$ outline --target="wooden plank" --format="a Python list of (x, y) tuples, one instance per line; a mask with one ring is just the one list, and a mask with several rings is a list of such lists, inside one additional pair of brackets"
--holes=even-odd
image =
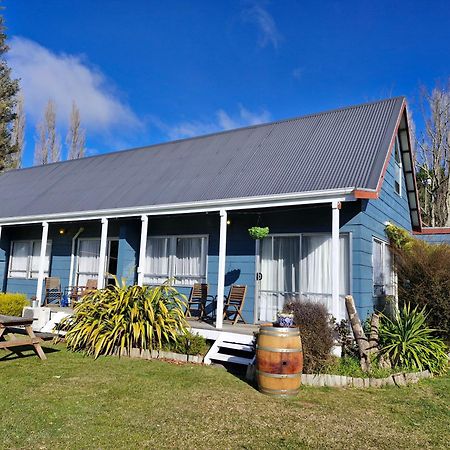
[(6, 327), (8, 327), (8, 325), (14, 325), (18, 326), (23, 325), (21, 326), (31, 325), (33, 322), (33, 318), (29, 318), (19, 317), (14, 316), (0, 315), (0, 324)]

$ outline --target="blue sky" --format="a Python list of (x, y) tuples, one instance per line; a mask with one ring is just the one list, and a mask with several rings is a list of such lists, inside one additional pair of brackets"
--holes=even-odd
[(87, 133), (88, 154), (96, 154), (272, 120), (290, 117), (397, 95), (406, 95), (420, 129), (419, 86), (424, 85), (430, 88), (439, 80), (445, 81), (450, 76), (450, 9), (448, 1), (287, 1), (216, 1), (84, 0), (5, 0), (5, 14), (11, 49), (9, 58), (15, 74), (21, 77), (27, 113), (25, 165), (32, 164), (35, 126), (49, 97), (56, 101), (60, 132), (64, 141), (72, 99), (78, 103)]

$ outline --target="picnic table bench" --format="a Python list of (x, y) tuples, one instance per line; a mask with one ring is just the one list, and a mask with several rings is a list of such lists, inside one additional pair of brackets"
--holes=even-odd
[[(45, 354), (42, 349), (40, 343), (44, 341), (35, 335), (32, 329), (33, 318), (29, 318), (1, 315), (0, 316), (0, 349), (8, 349), (12, 347), (27, 346), (32, 346), (34, 350), (41, 360), (47, 359)], [(27, 336), (22, 338), (18, 338), (13, 334), (21, 331), (23, 326)], [(9, 340), (4, 339), (9, 333)]]

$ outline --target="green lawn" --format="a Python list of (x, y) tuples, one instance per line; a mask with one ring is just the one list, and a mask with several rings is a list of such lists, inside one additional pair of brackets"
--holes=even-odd
[(0, 361), (0, 449), (31, 448), (37, 449), (86, 448), (104, 449), (115, 448), (191, 448), (195, 449), (324, 448), (386, 449), (447, 448), (450, 440), (450, 377), (423, 381), (418, 385), (401, 389), (395, 387), (369, 390), (318, 388), (303, 388), (298, 398), (291, 400), (275, 399), (262, 395), (244, 381), (219, 368), (188, 365), (175, 365), (163, 362), (108, 358), (93, 359), (70, 353), (59, 345), (46, 362), (34, 357)]

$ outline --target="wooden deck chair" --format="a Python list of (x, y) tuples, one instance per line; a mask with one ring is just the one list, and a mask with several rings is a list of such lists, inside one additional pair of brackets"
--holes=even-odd
[(51, 304), (61, 305), (62, 296), (61, 283), (59, 278), (55, 277), (46, 277), (45, 280), (45, 291), (44, 306)]
[(73, 287), (71, 291), (70, 296), (71, 305), (72, 305), (77, 302), (80, 301), (83, 296), (92, 291), (97, 289), (98, 284), (97, 279), (88, 279), (85, 286), (79, 286)]
[[(192, 317), (192, 312), (199, 311), (198, 320), (202, 319), (205, 315), (206, 311), (205, 311), (208, 294), (208, 284), (196, 283), (192, 287), (188, 301), (185, 315), (188, 317)], [(193, 305), (196, 308), (192, 309)]]
[(225, 320), (232, 320), (234, 326), (240, 317), (243, 323), (246, 323), (242, 315), (242, 309), (244, 304), (247, 288), (246, 284), (245, 286), (232, 285), (229, 292), (228, 296), (225, 300), (223, 318)]

